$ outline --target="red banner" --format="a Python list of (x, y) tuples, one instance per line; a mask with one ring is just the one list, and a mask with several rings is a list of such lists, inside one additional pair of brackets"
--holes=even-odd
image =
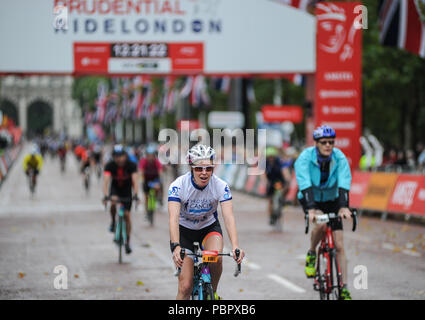
[(417, 175), (409, 175), (405, 174), (399, 176), (390, 199), (388, 206), (388, 211), (397, 212), (408, 213), (425, 214), (425, 177)]
[(367, 172), (361, 172), (355, 171), (353, 173), (350, 191), (349, 199), (350, 203), (350, 207), (359, 208), (361, 208), (363, 199), (367, 191), (371, 175), (371, 173)]
[(203, 72), (204, 66), (204, 48), (203, 43), (177, 43), (155, 42), (135, 42), (97, 43), (84, 43), (76, 42), (74, 45), (74, 71), (78, 74), (89, 74), (93, 73), (108, 74), (171, 74)]
[(352, 169), (357, 169), (361, 155), (361, 147), (359, 141), (361, 134), (361, 126), (362, 94), (361, 90), (362, 30), (355, 28), (354, 22), (357, 16), (354, 12), (354, 8), (361, 3), (358, 2), (323, 2), (318, 4), (316, 8), (317, 26), (317, 61), (315, 106), (314, 113), (316, 126), (327, 124), (334, 128), (337, 134), (336, 147), (340, 148), (346, 155)]
[(295, 123), (301, 123), (303, 120), (303, 110), (300, 106), (288, 105), (277, 106), (271, 105), (266, 105), (261, 108), (262, 111), (264, 122), (271, 123), (278, 123), (288, 121)]

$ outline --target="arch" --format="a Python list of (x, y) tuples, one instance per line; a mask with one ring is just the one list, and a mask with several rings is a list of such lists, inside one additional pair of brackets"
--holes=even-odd
[(19, 118), (19, 114), (17, 105), (9, 99), (0, 99), (0, 109), (4, 115), (13, 120), (16, 125), (20, 124)]
[(32, 137), (36, 135), (40, 135), (44, 133), (48, 130), (52, 133), (53, 127), (53, 123), (54, 119), (53, 115), (54, 109), (52, 105), (44, 100), (38, 99), (29, 104), (27, 111), (27, 133), (28, 137)]

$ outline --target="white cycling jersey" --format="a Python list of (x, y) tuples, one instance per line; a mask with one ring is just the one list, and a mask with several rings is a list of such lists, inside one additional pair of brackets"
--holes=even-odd
[(217, 219), (217, 211), (218, 203), (230, 200), (232, 199), (231, 191), (226, 182), (221, 179), (214, 174), (212, 175), (208, 184), (202, 189), (195, 184), (191, 172), (189, 172), (179, 177), (170, 185), (168, 193), (168, 201), (176, 201), (181, 203), (180, 217), (179, 221), (180, 225), (193, 230), (199, 230), (208, 226), (215, 222)]

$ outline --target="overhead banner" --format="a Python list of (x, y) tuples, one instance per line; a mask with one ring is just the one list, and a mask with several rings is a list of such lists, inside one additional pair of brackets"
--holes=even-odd
[(336, 147), (340, 148), (346, 155), (352, 169), (357, 169), (361, 155), (361, 147), (358, 140), (361, 136), (362, 98), (361, 85), (362, 63), (362, 29), (354, 27), (359, 14), (355, 12), (355, 8), (362, 3), (356, 2), (321, 2), (316, 5), (317, 27), (317, 53), (316, 90), (314, 112), (316, 126), (326, 124), (334, 128), (337, 134)]
[(41, 0), (0, 1), (0, 40), (1, 46), (0, 73), (50, 73), (81, 74), (103, 73), (112, 74), (135, 74), (139, 73), (160, 74), (185, 74), (202, 73), (212, 75), (227, 74), (231, 75), (264, 74), (314, 73), (316, 66), (315, 51), (316, 41), (315, 37), (316, 31), (315, 17), (305, 12), (272, 0)]

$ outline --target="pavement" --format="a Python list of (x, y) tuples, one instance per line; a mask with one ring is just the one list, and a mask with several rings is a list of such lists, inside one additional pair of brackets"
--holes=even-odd
[[(132, 212), (133, 229), (132, 234), (132, 255), (124, 255), (124, 264), (118, 264), (118, 251), (108, 230), (110, 218), (101, 203), (102, 193), (101, 188), (102, 182), (92, 175), (89, 193), (85, 192), (76, 161), (73, 156), (68, 155), (66, 171), (62, 175), (58, 159), (47, 158), (39, 178), (36, 193), (32, 198), (21, 164), (25, 150), (23, 151), (0, 190), (0, 299), (128, 299), (171, 300), (176, 298), (177, 285), (169, 247), (168, 215), (165, 208), (156, 213), (154, 228), (146, 221), (143, 205)], [(309, 245), (309, 236), (304, 234), (304, 222), (301, 209), (297, 207), (287, 207), (284, 212), (282, 233), (276, 232), (268, 225), (266, 200), (237, 192), (233, 192), (233, 206), (236, 219), (240, 245), (246, 252), (246, 258), (242, 266), (242, 274), (236, 279), (233, 275), (235, 264), (231, 258), (224, 259), (224, 266), (218, 292), (224, 299), (278, 300), (282, 299), (301, 300), (319, 299), (318, 293), (313, 290), (312, 281), (306, 278), (303, 271), (305, 258)], [(406, 222), (382, 221), (376, 218), (362, 216), (356, 233), (351, 232), (351, 221), (345, 221), (344, 242), (348, 259), (348, 285), (354, 300), (393, 299), (425, 299), (425, 227)], [(221, 221), (225, 240), (225, 249), (229, 250), (230, 246), (223, 221)]]

